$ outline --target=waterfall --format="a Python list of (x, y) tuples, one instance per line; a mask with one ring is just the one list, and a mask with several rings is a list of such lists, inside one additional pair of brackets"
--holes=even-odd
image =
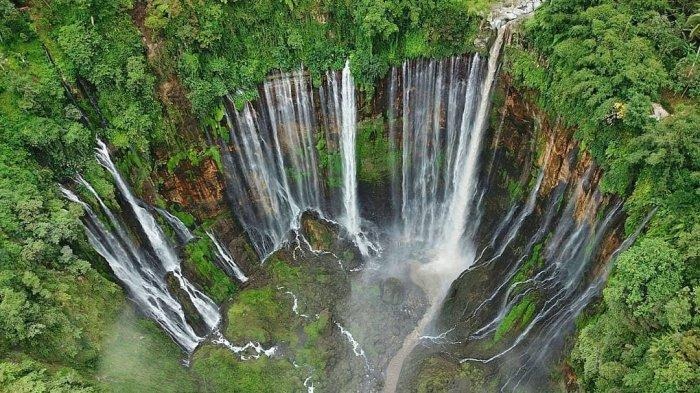
[[(394, 153), (399, 151), (397, 141), (398, 138), (397, 133), (398, 132), (396, 123), (397, 115), (396, 111), (397, 101), (397, 92), (399, 80), (399, 74), (397, 68), (393, 67), (390, 72), (388, 92), (387, 115), (389, 146), (390, 152)], [(398, 161), (394, 155), (391, 161), (391, 177), (390, 182), (391, 202), (392, 212), (395, 220), (392, 224), (396, 224), (401, 207), (400, 190), (400, 177)]]
[(506, 28), (498, 28), (496, 40), (491, 48), (486, 68), (478, 54), (469, 58), (454, 58), (442, 61), (426, 60), (412, 64), (405, 62), (402, 67), (402, 167), (401, 202), (402, 241), (411, 244), (418, 241), (424, 253), (427, 247), (427, 262), (416, 267), (411, 274), (412, 279), (429, 295), (431, 305), (414, 330), (406, 337), (400, 350), (390, 361), (386, 373), (384, 392), (395, 392), (402, 365), (437, 312), (452, 282), (474, 262), (474, 253), (471, 235), (479, 221), (475, 211), (478, 205), (477, 188), (480, 150), (487, 122), (491, 91), (498, 68), (498, 62)]
[[(393, 187), (396, 192), (401, 189), (401, 195), (393, 198), (401, 201), (400, 221), (404, 237), (410, 241), (439, 242), (442, 238), (444, 220), (450, 213), (450, 197), (454, 191), (455, 156), (459, 145), (469, 143), (468, 130), (475, 105), (481, 70), (478, 55), (471, 58), (457, 57), (441, 61), (421, 60), (414, 63), (405, 62), (402, 67), (402, 149), (401, 184)], [(469, 75), (465, 81), (463, 74)]]
[[(360, 233), (360, 217), (358, 209), (357, 198), (356, 159), (355, 146), (357, 127), (355, 100), (355, 93), (354, 82), (349, 67), (349, 60), (342, 71), (342, 84), (340, 96), (340, 108), (336, 100), (336, 105), (335, 110), (340, 112), (339, 118), (341, 122), (339, 126), (341, 138), (340, 139), (340, 144), (343, 184), (342, 188), (343, 192), (343, 204), (344, 212), (343, 221), (347, 230), (354, 236)], [(365, 247), (363, 254), (368, 253)]]
[(180, 262), (175, 251), (169, 243), (165, 235), (153, 216), (144, 208), (140, 204), (133, 195), (112, 161), (107, 146), (100, 140), (97, 140), (96, 157), (98, 161), (112, 176), (121, 195), (126, 201), (134, 215), (141, 229), (147, 238), (149, 246), (153, 249), (155, 255), (161, 263), (165, 271), (172, 273), (185, 291), (209, 328), (213, 328), (218, 324), (220, 317), (217, 305), (199, 290), (183, 276), (180, 267)]
[(206, 233), (214, 245), (216, 250), (216, 255), (219, 262), (223, 268), (230, 276), (234, 277), (243, 283), (247, 282), (248, 278), (236, 263), (226, 248), (221, 245), (219, 241), (214, 235), (211, 231), (207, 231)]
[[(474, 253), (470, 235), (478, 225), (477, 202), (477, 185), (479, 169), (479, 158), (490, 105), (490, 94), (498, 66), (498, 61), (506, 28), (500, 28), (486, 64), (478, 54), (468, 57), (455, 57), (441, 61), (425, 60), (404, 63), (401, 70), (402, 108), (402, 156), (401, 185), (391, 186), (395, 192), (401, 191), (401, 197), (391, 197), (401, 201), (400, 223), (402, 240), (409, 243), (420, 242), (430, 255), (430, 262), (421, 266), (418, 275), (422, 286), (439, 300), (456, 277), (473, 263)], [(397, 84), (392, 82), (389, 87), (396, 88)], [(396, 92), (390, 92), (389, 96), (395, 96)]]
[[(197, 309), (209, 330), (214, 329), (220, 320), (217, 306), (194, 286), (181, 274), (178, 260), (167, 259), (176, 255), (150, 214), (140, 206), (127, 188), (116, 171), (115, 180), (124, 199), (135, 209), (141, 209), (136, 217), (144, 230), (151, 232), (148, 244), (154, 251), (150, 253), (138, 246), (132, 239), (123, 221), (111, 211), (90, 184), (79, 176), (77, 180), (79, 184), (86, 188), (96, 200), (109, 222), (109, 226), (104, 225), (96, 213), (72, 191), (61, 186), (61, 191), (70, 201), (80, 204), (86, 213), (84, 220), (84, 228), (90, 244), (108, 263), (116, 276), (124, 286), (131, 299), (136, 303), (140, 310), (153, 319), (187, 352), (192, 352), (204, 338), (187, 322), (183, 308), (178, 300), (169, 290), (166, 281), (166, 273), (172, 273)], [(100, 141), (98, 153), (103, 163), (114, 169), (103, 145)]]
[[(322, 115), (318, 119), (315, 109), (314, 90), (305, 71), (301, 69), (295, 72), (273, 74), (263, 84), (259, 101), (246, 103), (241, 110), (235, 109), (232, 98), (226, 98), (226, 119), (229, 130), (230, 142), (220, 141), (228, 197), (233, 211), (247, 232), (259, 256), (264, 259), (287, 240), (290, 230), (298, 229), (300, 213), (312, 209), (329, 219), (336, 217), (355, 242), (363, 255), (378, 251), (362, 231), (357, 196), (357, 174), (356, 151), (357, 115), (355, 89), (348, 62), (340, 74), (328, 71), (325, 85), (319, 92)], [(324, 137), (326, 179), (319, 175), (321, 166), (316, 144), (319, 137)], [(337, 156), (340, 166), (339, 194), (335, 183), (334, 160)]]
[[(608, 270), (589, 283), (588, 279), (600, 245), (621, 212), (621, 203), (615, 203), (598, 219), (604, 197), (584, 186), (594, 171), (589, 169), (568, 195), (566, 183), (553, 188), (547, 202), (539, 201), (541, 189), (548, 189), (544, 171), (555, 141), (548, 142), (542, 167), (524, 201), (512, 204), (488, 234), (476, 264), (475, 243), (489, 186), (480, 183), (481, 159), (493, 89), (508, 21), (529, 12), (539, 1), (533, 0), (532, 5), (493, 20), (497, 35), (486, 59), (479, 54), (441, 59), (410, 60), (391, 70), (388, 81), (387, 125), (391, 152), (400, 151), (400, 160), (391, 162), (390, 189), (394, 219), (387, 237), (405, 251), (410, 278), (426, 292), (430, 306), (387, 365), (385, 390), (394, 392), (404, 362), (441, 309), (449, 288), (461, 274), (480, 268), (494, 268), (499, 279), (481, 302), (469, 303), (459, 322), (470, 328), (460, 344), (492, 337), (506, 317), (527, 295), (538, 294), (533, 318), (522, 325), (509, 342), (493, 343), (492, 352), (480, 358), (469, 352), (460, 360), (488, 363), (516, 352), (519, 359), (541, 361), (586, 304), (599, 293)], [(321, 87), (315, 91), (305, 70), (273, 74), (259, 87), (260, 99), (237, 108), (230, 96), (224, 99), (227, 134), (218, 139), (228, 202), (262, 260), (290, 239), (289, 232), (298, 229), (302, 212), (315, 209), (323, 219), (337, 219), (363, 255), (380, 257), (377, 246), (366, 237), (358, 200), (356, 140), (358, 131), (355, 86), (348, 61), (340, 72), (328, 71)], [(108, 221), (105, 225), (91, 207), (70, 190), (62, 189), (67, 198), (82, 205), (86, 212), (85, 229), (91, 244), (108, 262), (139, 307), (162, 326), (189, 353), (203, 340), (204, 334), (187, 321), (180, 299), (169, 290), (166, 278), (171, 276), (198, 312), (215, 341), (237, 352), (250, 349), (258, 355), (275, 353), (254, 342), (238, 348), (229, 343), (215, 330), (221, 318), (217, 306), (182, 274), (177, 252), (153, 216), (156, 212), (134, 196), (115, 167), (104, 144), (98, 140), (97, 159), (114, 178), (124, 210), (138, 227), (131, 234), (122, 217), (114, 215), (87, 181), (77, 179), (95, 198)], [(206, 232), (215, 250), (217, 265), (242, 284), (250, 280), (212, 231)], [(172, 227), (183, 245), (194, 237), (180, 219), (161, 209), (155, 209)], [(538, 243), (545, 260), (523, 278), (519, 271)], [(356, 355), (370, 363), (361, 346), (344, 327), (336, 324)], [(512, 377), (516, 387), (530, 370), (524, 366)], [(285, 292), (293, 298), (292, 312), (300, 316), (296, 294)], [(534, 220), (540, 226), (528, 233)], [(582, 212), (578, 201), (587, 200)], [(567, 196), (563, 210), (559, 203)]]
[(160, 208), (154, 208), (170, 225), (175, 231), (178, 237), (183, 244), (185, 244), (194, 239), (194, 236), (181, 220), (172, 214), (165, 210)]
[(517, 369), (506, 381), (501, 390), (509, 389), (515, 391), (521, 384), (526, 383), (534, 372), (548, 360), (552, 357), (552, 352), (556, 345), (561, 345), (564, 338), (573, 328), (575, 319), (594, 298), (599, 296), (618, 255), (630, 247), (655, 213), (657, 209), (652, 209), (645, 217), (633, 233), (626, 239), (610, 254), (603, 270), (596, 278), (592, 280), (580, 294), (572, 299), (566, 306), (553, 310), (552, 315), (546, 320), (545, 325), (527, 344), (526, 352), (522, 356), (525, 361), (521, 361)]
[(339, 82), (337, 73), (331, 72), (327, 73), (330, 118), (333, 122), (332, 127), (339, 132), (339, 142), (342, 179), (342, 215), (340, 221), (353, 239), (363, 255), (369, 255), (370, 251), (377, 252), (377, 248), (365, 236), (362, 230), (357, 198), (357, 173), (356, 152), (357, 114), (354, 82), (350, 69), (349, 61), (346, 62), (341, 74), (341, 78)]
[(231, 150), (226, 142), (222, 141), (222, 161), (227, 188), (227, 195), (232, 204), (232, 209), (247, 232), (258, 255), (264, 258), (280, 246), (287, 238), (289, 230), (297, 228), (300, 213), (307, 209), (322, 210), (322, 200), (315, 143), (316, 123), (312, 88), (303, 70), (292, 73), (272, 75), (262, 86), (262, 96), (256, 103), (248, 103), (240, 110), (235, 109), (232, 99), (228, 98), (226, 102), (226, 119), (229, 129)]

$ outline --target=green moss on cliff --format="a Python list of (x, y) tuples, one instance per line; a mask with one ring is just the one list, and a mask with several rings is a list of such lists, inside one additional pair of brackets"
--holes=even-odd
[(533, 248), (529, 258), (522, 264), (516, 273), (511, 280), (511, 284), (522, 282), (531, 277), (535, 271), (543, 266), (544, 262), (544, 257), (541, 255), (542, 243), (537, 243)]
[(515, 306), (513, 306), (500, 323), (494, 335), (494, 342), (499, 342), (503, 337), (514, 329), (518, 328), (519, 329), (528, 325), (534, 317), (537, 305), (537, 295), (530, 293), (522, 298)]
[(239, 343), (251, 341), (266, 343), (273, 341), (277, 343), (283, 342), (294, 344), (296, 339), (291, 328), (293, 325), (291, 308), (289, 304), (290, 298), (283, 298), (281, 292), (270, 286), (266, 286), (262, 288), (244, 290), (237, 295), (228, 311), (228, 324), (225, 335), (235, 342)]
[(413, 382), (410, 386), (405, 386), (407, 391), (418, 393), (427, 393), (452, 391), (467, 392), (489, 392), (496, 391), (495, 387), (493, 383), (488, 384), (484, 373), (480, 369), (469, 363), (457, 364), (440, 357), (430, 357), (421, 363), (420, 368), (416, 373)]
[(377, 117), (361, 121), (357, 127), (357, 141), (358, 179), (365, 182), (376, 183), (387, 181), (391, 173), (392, 165), (399, 160), (398, 151), (392, 151), (388, 138), (384, 134), (384, 121), (382, 117)]
[(238, 392), (242, 393), (257, 392), (277, 392), (284, 393), (299, 392), (304, 390), (303, 384), (304, 376), (288, 360), (263, 356), (257, 359), (241, 360), (229, 350), (221, 347), (205, 346), (198, 350), (194, 357), (193, 370), (199, 381), (200, 391), (216, 393), (221, 392)]
[(215, 257), (212, 251), (214, 246), (207, 236), (202, 236), (186, 244), (186, 254), (187, 258), (183, 261), (183, 269), (195, 276), (196, 280), (203, 288), (205, 293), (209, 295), (215, 302), (220, 303), (228, 299), (235, 291), (236, 287), (231, 278), (223, 271), (213, 263)]
[(318, 154), (319, 166), (325, 173), (325, 182), (329, 188), (336, 188), (342, 186), (342, 163), (339, 151), (328, 146), (328, 142), (322, 132), (320, 132), (315, 146)]
[[(276, 390), (251, 390), (255, 391), (285, 391), (289, 388), (297, 392), (300, 381), (314, 375), (314, 380), (319, 381), (326, 371), (326, 365), (335, 344), (330, 338), (332, 331), (331, 317), (328, 311), (322, 311), (315, 315), (306, 315), (309, 299), (314, 296), (314, 278), (303, 274), (300, 267), (291, 266), (278, 256), (273, 256), (266, 263), (270, 275), (269, 282), (262, 287), (246, 289), (237, 294), (227, 312), (228, 324), (225, 331), (226, 337), (239, 346), (251, 341), (262, 343), (267, 346), (275, 344), (285, 355), (283, 359), (249, 360), (243, 363), (216, 350), (217, 358), (224, 361), (224, 365), (217, 365), (213, 371), (214, 375), (205, 366), (199, 351), (196, 357), (195, 370), (199, 369), (205, 379), (218, 381), (219, 374), (245, 372), (250, 374), (249, 386), (264, 389), (269, 389), (265, 383), (258, 380), (258, 376), (264, 376), (269, 380), (279, 380), (281, 385)], [(294, 296), (298, 296), (297, 310), (295, 310)], [(300, 368), (289, 368), (292, 362), (296, 363)], [(214, 352), (213, 348), (203, 352), (209, 354)], [(221, 387), (220, 382), (213, 382), (216, 386)], [(306, 283), (305, 276), (310, 279)]]

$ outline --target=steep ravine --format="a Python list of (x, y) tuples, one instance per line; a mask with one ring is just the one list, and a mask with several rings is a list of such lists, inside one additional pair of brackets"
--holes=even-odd
[[(260, 89), (262, 99), (241, 110), (227, 102), (219, 129), (208, 130), (208, 137), (187, 142), (199, 147), (204, 142), (221, 152), (193, 163), (185, 158), (154, 174), (142, 197), (150, 205), (157, 201), (186, 220), (196, 239), (176, 247), (183, 277), (205, 295), (218, 294), (212, 274), (226, 278), (226, 267), (206, 233), (213, 233), (247, 280), (229, 274), (225, 280), (237, 288), (234, 295), (217, 298), (221, 325), (195, 323), (197, 309), (169, 278), (169, 291), (184, 304), (183, 318), (194, 327), (201, 343), (190, 358), (193, 369), (199, 373), (215, 364), (245, 373), (258, 363), (292, 390), (391, 391), (451, 391), (532, 388), (546, 385), (574, 318), (598, 292), (597, 280), (609, 256), (619, 247), (617, 229), (623, 218), (619, 203), (596, 190), (601, 172), (572, 138), (572, 131), (553, 122), (532, 104), (526, 93), (514, 89), (506, 72), (498, 75), (498, 51), (486, 59), (471, 55), (442, 60), (413, 60), (394, 70), (376, 85), (383, 88), (369, 102), (357, 99), (357, 140), (373, 147), (357, 151), (360, 228), (348, 229), (347, 207), (343, 207), (339, 136), (347, 131), (340, 118), (351, 108), (339, 102), (350, 93), (341, 73), (329, 73), (320, 89), (312, 86), (304, 73), (275, 74)], [(382, 252), (363, 250), (358, 236), (362, 236)], [(203, 259), (194, 258), (194, 243), (208, 249)], [(480, 121), (484, 123), (482, 143), (474, 144)], [(167, 220), (155, 217), (162, 228), (168, 228)], [(495, 77), (494, 91), (484, 87)], [(241, 160), (240, 154), (250, 154), (251, 160)], [(309, 207), (317, 212), (298, 215)]]

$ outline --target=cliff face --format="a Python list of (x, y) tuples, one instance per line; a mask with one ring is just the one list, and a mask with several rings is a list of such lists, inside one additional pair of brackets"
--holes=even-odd
[(207, 158), (196, 167), (192, 165), (189, 161), (185, 161), (175, 169), (174, 173), (159, 173), (159, 177), (163, 182), (161, 189), (161, 195), (170, 203), (176, 204), (186, 211), (194, 215), (197, 219), (202, 220), (214, 218), (226, 211), (224, 192), (225, 187), (214, 159)]
[(561, 126), (536, 107), (524, 92), (520, 92), (511, 85), (508, 75), (502, 75), (495, 90), (489, 132), (490, 143), (482, 152), (481, 183), (485, 188), (480, 226), (474, 240), (475, 263), (452, 284), (432, 334), (447, 337), (414, 352), (412, 360), (404, 366), (401, 386), (408, 391), (415, 391), (413, 387), (425, 383), (451, 391), (485, 391), (506, 385), (512, 389), (517, 386), (527, 389), (552, 383), (549, 374), (553, 367), (558, 368), (567, 333), (571, 332), (576, 315), (599, 293), (598, 275), (620, 243), (622, 216), (618, 202), (598, 192), (598, 185), (602, 172), (586, 153), (581, 152), (571, 130)]

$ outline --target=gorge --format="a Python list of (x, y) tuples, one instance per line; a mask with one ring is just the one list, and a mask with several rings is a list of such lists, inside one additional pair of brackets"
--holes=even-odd
[[(663, 102), (676, 108), (667, 120), (650, 116), (652, 104), (635, 95), (605, 97), (604, 109), (579, 113), (557, 100), (573, 99), (575, 109), (591, 103), (606, 87), (594, 86), (591, 56), (571, 54), (593, 41), (567, 46), (584, 28), (559, 41), (563, 55), (536, 49), (552, 35), (560, 39), (557, 21), (576, 5), (528, 1), (505, 4), (439, 4), (427, 11), (402, 3), (384, 8), (397, 29), (379, 23), (371, 8), (353, 23), (369, 30), (345, 42), (346, 16), (366, 10), (358, 5), (293, 2), (271, 6), (241, 2), (214, 4), (205, 16), (189, 3), (139, 1), (110, 8), (110, 15), (126, 15), (112, 33), (135, 32), (140, 53), (129, 58), (125, 95), (111, 97), (97, 79), (106, 68), (95, 67), (93, 80), (79, 65), (80, 49), (62, 50), (71, 40), (49, 38), (33, 1), (24, 10), (2, 0), (14, 12), (25, 12), (42, 45), (34, 44), (58, 87), (43, 106), (61, 97), (70, 103), (54, 111), (74, 118), (59, 141), (46, 148), (38, 137), (25, 157), (37, 157), (37, 174), (46, 185), (45, 204), (16, 200), (18, 222), (42, 234), (52, 226), (29, 224), (43, 207), (59, 206), (50, 216), (58, 235), (47, 240), (73, 284), (49, 286), (78, 328), (56, 335), (56, 347), (24, 344), (33, 333), (0, 344), (0, 392), (18, 390), (29, 379), (58, 378), (24, 391), (47, 391), (364, 392), (608, 391), (619, 383), (631, 391), (652, 379), (660, 384), (649, 391), (689, 391), (697, 380), (697, 320), (694, 214), (698, 199), (692, 188), (656, 196), (654, 178), (662, 179), (651, 144), (679, 154), (673, 162), (695, 184), (695, 108), (686, 116), (685, 92)], [(237, 64), (220, 53), (232, 54), (221, 34), (207, 36), (207, 20), (222, 21), (221, 14), (236, 18), (252, 37)], [(657, 348), (662, 338), (636, 349), (624, 340), (644, 329), (661, 329), (680, 355)], [(275, 26), (305, 26), (279, 41), (255, 29), (256, 13), (275, 15)], [(568, 77), (547, 68), (585, 62), (580, 91), (558, 86)], [(669, 124), (686, 133), (686, 150), (647, 138)], [(646, 365), (662, 358), (678, 370), (662, 376), (630, 372), (643, 352)], [(134, 108), (105, 107), (108, 98), (124, 104), (132, 97), (160, 102), (160, 109), (137, 116)], [(34, 298), (50, 298), (31, 273), (12, 273)], [(191, 30), (172, 24), (197, 20), (197, 42), (181, 41)], [(28, 239), (17, 258), (40, 254), (44, 247)], [(30, 375), (36, 361), (75, 368), (64, 375), (59, 366)], [(0, 307), (22, 297), (0, 287)], [(457, 28), (440, 7), (465, 13)], [(49, 313), (31, 329), (41, 330), (58, 318)], [(598, 337), (608, 345), (605, 356), (591, 348)], [(268, 38), (283, 48), (271, 55), (265, 52)], [(662, 388), (671, 374), (678, 376), (673, 389)], [(4, 81), (0, 94), (20, 94)], [(624, 75), (633, 81), (643, 77), (637, 68)], [(152, 121), (146, 139), (137, 129)], [(659, 233), (678, 231), (687, 230), (658, 241)], [(633, 313), (622, 323), (610, 317)], [(80, 28), (66, 24), (60, 34)], [(602, 361), (613, 352), (620, 361)], [(100, 321), (80, 329), (83, 320)], [(101, 46), (94, 37), (84, 45)]]
[[(228, 131), (218, 139), (227, 202), (263, 266), (280, 249), (295, 247), (301, 256), (319, 252), (302, 231), (303, 213), (309, 210), (341, 231), (337, 235), (349, 240), (357, 268), (348, 270), (339, 254), (348, 250), (328, 250), (348, 279), (353, 292), (360, 283), (392, 280), (399, 287), (413, 286), (424, 306), (413, 311), (418, 323), (397, 328), (408, 333), (393, 339), (402, 345), (376, 357), (366, 355), (361, 338), (385, 339), (396, 331), (368, 332), (357, 324), (353, 309), (331, 312), (331, 318), (355, 356), (362, 358), (366, 375), (342, 389), (397, 391), (405, 362), (416, 368), (414, 350), (422, 356), (456, 356), (459, 364), (484, 364), (489, 373), (508, 369), (512, 376), (493, 379), (500, 389), (535, 388), (548, 368), (550, 358), (563, 344), (556, 343), (590, 299), (599, 294), (597, 269), (606, 270), (609, 248), (620, 242), (614, 235), (621, 203), (604, 199), (595, 186), (599, 172), (591, 162), (580, 162), (570, 141), (557, 147), (553, 136), (534, 126), (521, 138), (535, 146), (531, 166), (506, 176), (527, 180), (528, 192), (508, 206), (494, 201), (504, 192), (488, 182), (503, 169), (503, 159), (486, 164), (500, 147), (494, 138), (517, 138), (513, 130), (490, 130), (492, 95), (504, 39), (508, 39), (509, 22), (499, 26), (487, 57), (478, 54), (437, 60), (408, 61), (389, 72), (385, 102), (375, 104), (389, 120), (386, 135), (395, 150), (388, 187), (362, 198), (371, 206), (383, 202), (390, 210), (383, 212), (366, 211), (358, 201), (356, 136), (358, 125), (355, 88), (348, 61), (341, 72), (328, 72), (320, 89), (314, 89), (305, 70), (270, 75), (260, 88), (260, 99), (239, 108), (228, 98), (222, 120)], [(233, 349), (244, 361), (250, 353), (276, 356), (274, 340), (269, 352), (258, 342), (230, 344), (219, 332), (221, 316), (217, 305), (183, 276), (175, 247), (193, 236), (186, 233), (169, 239), (142, 201), (137, 201), (114, 166), (105, 145), (98, 140), (97, 160), (112, 174), (123, 202), (124, 221), (139, 224), (127, 231), (86, 181), (78, 180), (97, 200), (111, 222), (104, 225), (93, 212), (87, 216), (86, 229), (95, 249), (109, 261), (113, 271), (131, 270), (144, 278), (117, 275), (145, 314), (153, 317), (188, 354), (210, 336), (214, 343)], [(248, 279), (226, 247), (207, 230), (222, 270), (233, 279), (245, 284)], [(175, 232), (189, 231), (183, 223), (166, 211), (163, 216)], [(325, 371), (316, 369), (308, 381), (317, 389), (330, 386), (321, 377)], [(293, 295), (295, 312), (307, 299), (280, 286), (278, 290)], [(63, 189), (69, 199), (93, 210), (70, 191)], [(392, 318), (378, 306), (372, 318)], [(383, 216), (378, 222), (365, 221), (362, 216)], [(356, 295), (335, 301), (354, 303)], [(517, 326), (507, 326), (515, 314)], [(277, 356), (294, 358), (294, 351)], [(602, 250), (602, 241), (613, 244)], [(542, 189), (546, 176), (549, 190)], [(329, 161), (324, 169), (320, 157)], [(116, 242), (120, 250), (110, 252)]]

